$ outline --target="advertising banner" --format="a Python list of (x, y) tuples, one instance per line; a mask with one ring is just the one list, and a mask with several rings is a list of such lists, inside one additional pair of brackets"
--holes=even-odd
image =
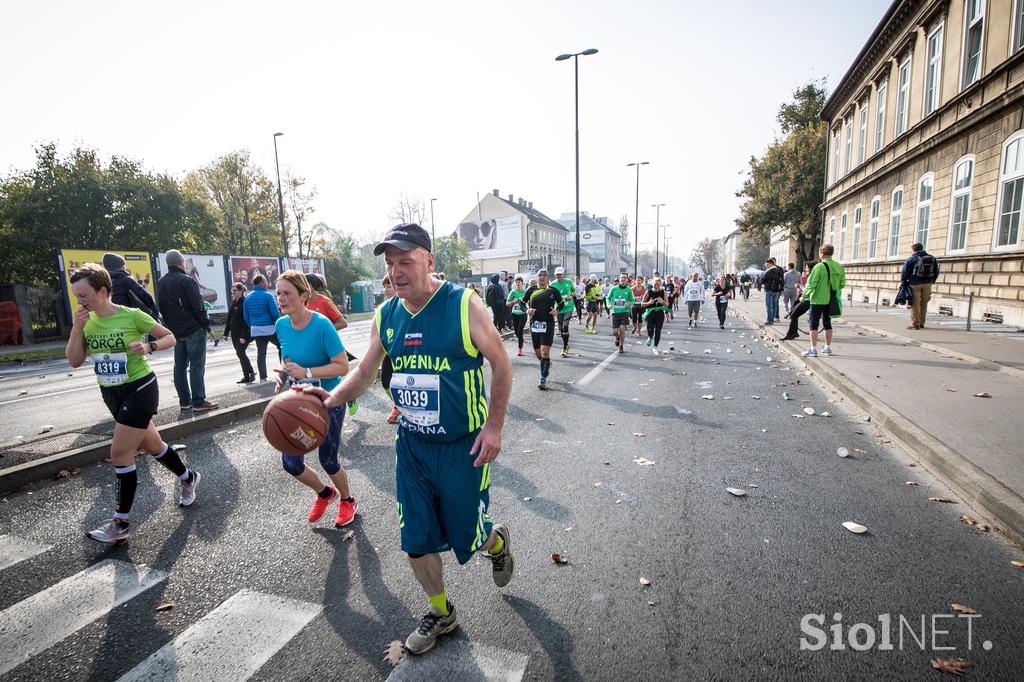
[(229, 256), (229, 268), (232, 282), (238, 282), (244, 285), (247, 291), (251, 291), (253, 287), (252, 280), (257, 274), (263, 274), (268, 280), (267, 290), (273, 290), (280, 271), (279, 257)]
[(476, 222), (465, 222), (460, 224), (458, 232), (460, 238), (469, 244), (471, 259), (483, 259), (521, 256), (523, 252), (522, 242), (521, 215), (510, 216)]
[(73, 319), (77, 307), (77, 301), (71, 292), (70, 277), (78, 269), (87, 263), (102, 264), (102, 258), (105, 253), (115, 253), (125, 259), (125, 270), (152, 295), (155, 290), (155, 278), (151, 268), (150, 255), (146, 252), (93, 250), (61, 249), (59, 253), (59, 264), (61, 268), (69, 320)]
[(318, 274), (326, 279), (325, 264), (325, 259), (300, 258), (294, 257), (283, 257), (283, 270), (295, 270), (307, 274)]
[[(225, 259), (220, 255), (183, 254), (185, 261), (185, 272), (197, 282), (201, 297), (206, 307), (208, 313), (227, 313), (231, 298), (227, 295)], [(158, 253), (157, 265), (161, 275), (166, 274), (167, 270), (165, 258), (166, 252)]]

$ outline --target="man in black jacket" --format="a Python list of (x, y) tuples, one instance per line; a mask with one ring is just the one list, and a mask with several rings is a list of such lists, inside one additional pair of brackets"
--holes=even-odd
[(779, 299), (784, 288), (784, 273), (781, 267), (777, 266), (776, 262), (773, 258), (769, 258), (766, 262), (766, 269), (762, 276), (762, 282), (765, 292), (765, 296), (767, 320), (766, 324), (771, 325), (779, 318)]
[(169, 250), (164, 257), (168, 271), (158, 282), (157, 297), (164, 325), (173, 333), (177, 340), (174, 350), (174, 382), (181, 410), (206, 411), (216, 409), (218, 405), (206, 399), (205, 386), (205, 367), (207, 335), (210, 329), (210, 322), (202, 300), (197, 282), (185, 273), (185, 258), (178, 250)]
[(155, 302), (149, 292), (133, 278), (131, 274), (126, 271), (126, 260), (121, 256), (114, 253), (106, 253), (102, 258), (102, 266), (110, 273), (112, 284), (111, 299), (114, 304), (141, 309), (154, 318), (158, 318)]
[(492, 275), (490, 278), (490, 284), (486, 291), (486, 302), (492, 312), (494, 324), (499, 332), (503, 330), (506, 324), (505, 319), (505, 300), (508, 296), (503, 293), (503, 289), (501, 285), (499, 275)]
[(927, 308), (931, 295), (932, 286), (939, 275), (939, 266), (935, 257), (925, 251), (923, 244), (916, 243), (911, 246), (912, 254), (905, 262), (901, 271), (901, 283), (909, 284), (912, 290), (913, 297), (910, 305), (911, 313), (911, 324), (908, 329), (924, 329)]

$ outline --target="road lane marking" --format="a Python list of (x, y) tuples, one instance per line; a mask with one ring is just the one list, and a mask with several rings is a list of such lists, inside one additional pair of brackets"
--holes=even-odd
[(48, 550), (52, 547), (11, 535), (0, 535), (0, 571)]
[(168, 680), (205, 682), (209, 680), (246, 680), (254, 674), (279, 650), (322, 611), (322, 606), (242, 589), (120, 678), (119, 682), (142, 680)]
[(106, 560), (90, 567), (12, 606), (0, 613), (0, 676), (4, 675), (33, 656), (51, 647), (116, 607), (166, 579), (167, 573), (141, 565), (137, 566), (124, 561)]
[(578, 386), (587, 384), (595, 378), (613, 361), (616, 356), (620, 354), (618, 350), (613, 352), (583, 377), (577, 384)]
[(387, 679), (388, 682), (451, 679), (466, 681), (484, 680), (489, 681), (518, 682), (523, 679), (529, 658), (523, 654), (481, 644), (452, 639), (439, 642), (428, 655), (418, 656), (407, 654)]

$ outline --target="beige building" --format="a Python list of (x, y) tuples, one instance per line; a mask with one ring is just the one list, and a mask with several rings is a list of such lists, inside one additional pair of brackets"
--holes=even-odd
[(934, 290), (929, 310), (966, 315), (968, 294), (974, 292), (974, 317), (1024, 326), (1024, 252), (1021, 239), (1021, 215), (1024, 208), (1024, 0), (898, 0), (892, 4), (820, 113), (829, 126), (827, 182), (823, 212), (822, 241), (835, 244), (836, 256), (846, 267), (848, 287), (843, 294), (855, 301), (873, 301), (878, 288), (883, 300), (895, 298), (901, 266), (916, 241), (939, 259), (941, 274)]
[[(484, 195), (477, 206), (461, 221), (456, 234), (469, 243), (473, 274), (489, 274), (504, 271), (515, 273), (521, 272), (520, 261), (534, 261), (545, 267), (568, 266), (566, 242), (568, 232), (565, 227), (533, 207), (533, 203), (509, 194), (507, 200), (499, 196), (499, 190), (495, 189), (492, 193)], [(574, 267), (575, 253), (572, 257)]]
[(743, 238), (742, 232), (738, 229), (722, 238), (722, 244), (720, 257), (722, 266), (721, 273), (725, 274), (738, 272), (739, 260), (738, 252), (739, 246)]
[[(796, 238), (792, 237), (788, 228), (776, 227), (770, 232), (769, 241), (769, 256), (775, 259), (776, 263), (785, 269), (789, 263), (797, 263), (798, 242)], [(761, 263), (756, 265), (761, 268)]]

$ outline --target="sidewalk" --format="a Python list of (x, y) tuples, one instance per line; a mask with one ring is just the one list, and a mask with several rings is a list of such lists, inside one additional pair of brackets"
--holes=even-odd
[[(841, 325), (836, 320), (833, 357), (799, 358), (808, 343), (805, 333), (795, 342), (779, 342), (788, 327), (788, 319), (764, 328), (765, 312), (763, 296), (752, 292), (750, 301), (730, 301), (730, 308), (765, 331), (768, 336), (835, 387), (903, 445), (912, 454), (947, 483), (968, 503), (989, 515), (1016, 542), (1024, 545), (1024, 448), (1020, 443), (1020, 401), (1024, 393), (1024, 341), (998, 325), (985, 325), (982, 331), (965, 332), (929, 319), (930, 328), (917, 331), (907, 330), (907, 310), (879, 311), (862, 307), (845, 308)], [(806, 314), (799, 325), (807, 330)], [(992, 398), (974, 397), (983, 391)]]

